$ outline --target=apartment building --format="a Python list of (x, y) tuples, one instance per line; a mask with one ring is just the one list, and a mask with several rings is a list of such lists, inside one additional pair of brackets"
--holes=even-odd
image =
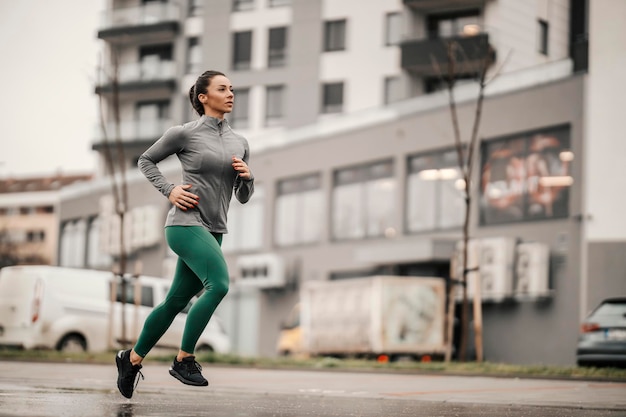
[(19, 264), (57, 264), (57, 259), (59, 232), (59, 208), (60, 202), (59, 191), (62, 187), (81, 182), (88, 182), (93, 177), (89, 174), (65, 175), (61, 174), (45, 177), (11, 177), (0, 180), (0, 266)]
[[(463, 141), (468, 141), (474, 115), (477, 70), (486, 62), (489, 78), (497, 76), (487, 89), (475, 163), (471, 234), (484, 245), (477, 257), (489, 255), (490, 265), (483, 264), (485, 356), (489, 360), (519, 363), (573, 364), (579, 319), (604, 296), (625, 292), (622, 254), (626, 240), (622, 218), (613, 209), (623, 198), (607, 189), (624, 181), (608, 172), (626, 152), (616, 138), (620, 94), (610, 94), (609, 79), (615, 80), (615, 48), (626, 36), (616, 21), (614, 30), (596, 36), (598, 26), (624, 8), (619, 2), (601, 5), (580, 0), (389, 0), (276, 0), (116, 1), (108, 2), (98, 34), (108, 54), (107, 69), (119, 68), (118, 82), (102, 77), (95, 91), (104, 98), (108, 141), (115, 130), (115, 96), (119, 97), (120, 135), (125, 151), (131, 219), (127, 228), (130, 260), (148, 274), (170, 278), (175, 258), (159, 234), (169, 205), (134, 168), (139, 155), (170, 125), (193, 119), (187, 91), (203, 69), (224, 70), (235, 86), (235, 110), (228, 118), (234, 129), (249, 138), (257, 193), (247, 205), (232, 204), (223, 248), (231, 273), (231, 291), (218, 310), (230, 333), (235, 352), (246, 355), (273, 355), (280, 325), (299, 298), (298, 289), (305, 280), (343, 279), (379, 273), (449, 277), (451, 260), (461, 233), (465, 184), (460, 181), (443, 75), (447, 70), (446, 40), (454, 40), (457, 49), (456, 92)], [(84, 230), (69, 247), (79, 247), (80, 238), (101, 244), (82, 266), (108, 268), (116, 262), (115, 218), (104, 156), (105, 138), (100, 132), (92, 147), (101, 154), (101, 176), (88, 186), (67, 188), (61, 198), (61, 230)], [(159, 165), (173, 183), (179, 178), (179, 164), (173, 157)], [(517, 172), (519, 179), (508, 182), (507, 172)]]

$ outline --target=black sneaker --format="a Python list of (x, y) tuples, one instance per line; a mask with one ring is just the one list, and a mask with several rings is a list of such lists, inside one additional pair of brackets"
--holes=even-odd
[(116, 356), (116, 361), (118, 372), (117, 386), (122, 395), (127, 398), (131, 398), (139, 380), (138, 376), (144, 379), (143, 375), (140, 371), (143, 365), (132, 365), (130, 358), (130, 349), (128, 350), (120, 350)]
[(183, 358), (182, 362), (180, 362), (175, 358), (169, 370), (170, 375), (176, 378), (184, 384), (196, 386), (208, 386), (208, 381), (202, 376), (201, 372), (202, 368), (200, 364), (195, 361), (195, 356), (190, 356)]

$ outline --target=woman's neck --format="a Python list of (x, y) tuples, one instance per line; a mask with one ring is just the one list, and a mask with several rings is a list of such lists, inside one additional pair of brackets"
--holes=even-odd
[(224, 119), (224, 113), (222, 112), (218, 112), (208, 109), (205, 108), (205, 114), (206, 116), (215, 118), (221, 121), (222, 120)]

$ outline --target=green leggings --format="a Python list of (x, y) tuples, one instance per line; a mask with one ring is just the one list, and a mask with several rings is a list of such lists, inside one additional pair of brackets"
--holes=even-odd
[(203, 293), (192, 306), (188, 312), (180, 349), (188, 353), (193, 353), (197, 342), (218, 305), (228, 291), (229, 277), (226, 263), (221, 250), (222, 234), (211, 233), (201, 226), (169, 226), (164, 229), (168, 245), (179, 256), (173, 281), (165, 300), (152, 311), (147, 318), (134, 349), (136, 353), (144, 358), (170, 326), (177, 314), (183, 310), (194, 295), (205, 289)]

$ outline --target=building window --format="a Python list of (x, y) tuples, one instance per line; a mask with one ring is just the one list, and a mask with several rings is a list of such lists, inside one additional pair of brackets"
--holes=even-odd
[(492, 140), (486, 140), (481, 143), (481, 173), (479, 211), (481, 225), (488, 225), (569, 217), (569, 209), (570, 189), (574, 182), (572, 171), (574, 155), (570, 148), (570, 126), (560, 126), (529, 132), (523, 132)]
[(324, 23), (324, 51), (340, 51), (346, 49), (346, 20), (344, 19), (342, 20), (328, 21)]
[(231, 203), (228, 214), (228, 221), (227, 226), (229, 233), (224, 235), (221, 249), (225, 252), (250, 251), (257, 250), (261, 248), (263, 244), (264, 227), (264, 190), (262, 185), (256, 184), (254, 194), (250, 200), (245, 204), (241, 204), (234, 198)]
[(291, 4), (292, 0), (269, 0), (268, 3), (269, 7), (275, 7), (286, 6)]
[(29, 242), (34, 243), (43, 242), (45, 239), (45, 231), (43, 230), (31, 230), (26, 232), (26, 241)]
[(233, 63), (233, 69), (238, 70), (245, 70), (250, 69), (251, 65), (252, 43), (252, 31), (246, 31), (242, 32), (238, 32), (234, 33), (234, 40)]
[(547, 21), (540, 19), (538, 21), (538, 51), (544, 55), (548, 55), (549, 33), (549, 25)]
[(190, 0), (189, 5), (189, 16), (198, 16), (202, 15), (203, 11), (203, 6), (204, 0)]
[(344, 85), (341, 81), (337, 83), (328, 83), (323, 85), (322, 98), (322, 113), (335, 113), (342, 112), (343, 108), (343, 89)]
[(266, 89), (266, 125), (269, 126), (280, 124), (284, 116), (284, 86), (280, 85), (281, 86), (268, 86)]
[(140, 61), (143, 61), (152, 57), (157, 57), (161, 61), (172, 61), (172, 53), (173, 49), (172, 44), (163, 44), (159, 45), (142, 46), (139, 51), (140, 55)]
[(60, 266), (73, 267), (84, 267), (85, 260), (86, 224), (84, 220), (78, 220), (76, 221), (68, 221), (62, 226), (61, 233), (61, 243)]
[(235, 99), (233, 109), (230, 114), (227, 118), (232, 127), (239, 129), (245, 129), (249, 127), (249, 99), (250, 91), (249, 87), (244, 89), (237, 89), (233, 91)]
[(235, 11), (241, 11), (252, 10), (254, 7), (254, 0), (233, 0), (232, 6), (232, 10)]
[(384, 81), (384, 104), (388, 104), (393, 103), (399, 101), (403, 98), (403, 93), (401, 87), (401, 78), (397, 76), (392, 77), (386, 77)]
[(170, 116), (170, 102), (166, 99), (161, 101), (154, 101), (138, 102), (136, 108), (136, 123), (121, 123), (122, 137), (127, 137), (135, 139), (148, 139), (152, 140), (156, 139), (171, 125)]
[(318, 242), (321, 237), (321, 233), (324, 222), (324, 200), (321, 185), (321, 174), (314, 174), (280, 181), (278, 185), (274, 223), (274, 231), (275, 241), (278, 246), (285, 246)]
[(393, 13), (387, 13), (385, 19), (385, 45), (396, 45), (400, 43), (402, 35), (402, 18), (400, 13), (395, 12)]
[(201, 71), (202, 63), (202, 51), (199, 38), (198, 37), (188, 38), (187, 57), (187, 61), (186, 70), (187, 74), (196, 74)]
[(465, 206), (464, 199), (465, 185), (459, 170), (456, 149), (440, 152), (417, 155), (409, 158), (408, 163), (406, 225), (409, 232), (419, 232), (458, 227), (463, 223)]
[(375, 163), (336, 171), (334, 175), (334, 183), (332, 209), (332, 230), (334, 239), (357, 239), (367, 237), (389, 236), (395, 234), (394, 223), (394, 211), (396, 196), (396, 182), (393, 176), (393, 161), (383, 161)]
[(139, 51), (140, 57), (140, 80), (148, 80), (157, 79), (163, 76), (163, 63), (172, 61), (173, 48), (171, 44), (164, 44), (160, 45), (142, 46)]
[(287, 27), (279, 27), (277, 28), (270, 28), (269, 31), (268, 62), (268, 67), (281, 67), (286, 65), (287, 47)]
[(87, 267), (97, 269), (111, 266), (112, 260), (110, 256), (102, 250), (101, 246), (100, 221), (98, 217), (95, 217), (90, 220), (87, 235)]
[(54, 207), (52, 206), (38, 206), (36, 209), (37, 214), (50, 214), (54, 212)]
[(427, 17), (428, 34), (430, 39), (474, 35), (480, 33), (480, 14), (479, 9), (459, 12), (433, 15)]

